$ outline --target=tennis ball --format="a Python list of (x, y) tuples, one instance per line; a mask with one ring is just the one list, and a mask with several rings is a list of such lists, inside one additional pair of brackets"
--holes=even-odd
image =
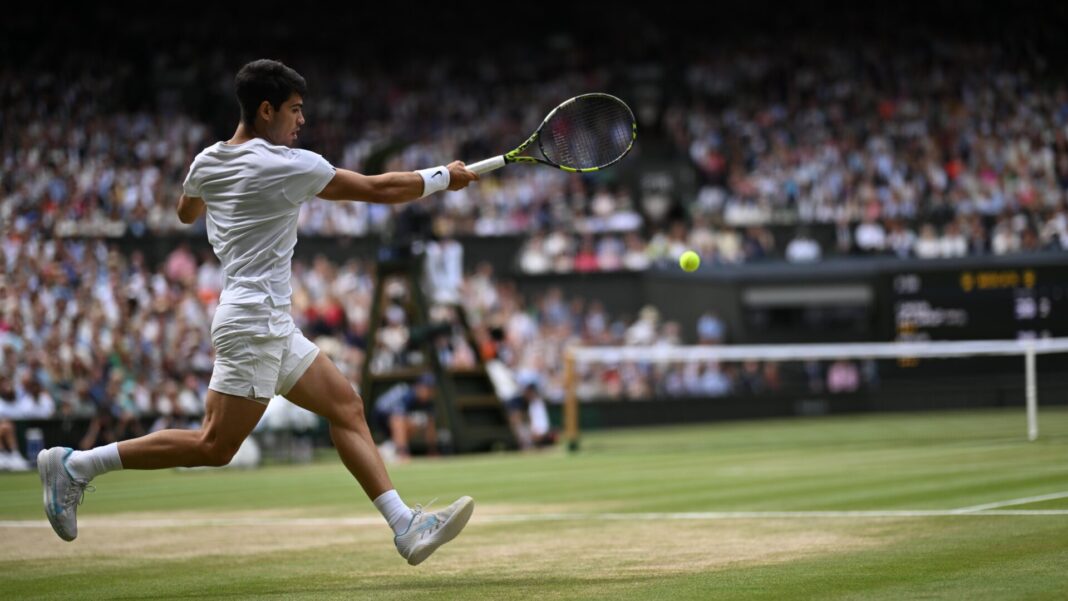
[(700, 258), (698, 254), (691, 250), (683, 253), (679, 259), (679, 264), (684, 271), (691, 272), (696, 270), (699, 266), (700, 262)]

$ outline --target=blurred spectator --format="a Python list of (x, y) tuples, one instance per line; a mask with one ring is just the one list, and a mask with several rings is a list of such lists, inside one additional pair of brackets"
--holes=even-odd
[(826, 390), (831, 393), (845, 393), (854, 392), (858, 390), (860, 386), (860, 372), (855, 363), (844, 359), (840, 359), (833, 362), (827, 370), (827, 377)]
[(179, 402), (179, 389), (176, 382), (169, 380), (163, 384), (157, 392), (154, 405), (154, 414), (158, 416), (150, 428), (151, 432), (167, 429), (188, 429), (190, 424), (185, 418), (183, 410)]
[(625, 341), (626, 345), (634, 345), (647, 346), (653, 344), (657, 330), (659, 319), (659, 311), (651, 305), (647, 305), (641, 309), (639, 320), (630, 325), (626, 332)]
[(27, 418), (18, 409), (15, 400), (15, 392), (6, 376), (0, 376), (0, 471), (30, 471), (30, 465), (20, 451), (17, 442), (14, 420)]
[(31, 373), (25, 371), (20, 381), (20, 385), (16, 390), (14, 413), (15, 419), (47, 419), (55, 413), (55, 402), (51, 396)]
[(374, 401), (375, 422), (380, 431), (388, 434), (390, 440), (381, 449), (385, 458), (405, 461), (410, 458), (409, 443), (411, 436), (422, 431), (430, 455), (438, 454), (435, 418), (434, 395), (436, 380), (432, 374), (428, 372), (420, 376), (412, 386), (402, 382), (393, 386)]
[(914, 244), (913, 251), (916, 257), (923, 259), (928, 259), (937, 258), (942, 256), (943, 246), (941, 240), (938, 238), (935, 226), (931, 224), (924, 224), (921, 229), (919, 237)]
[(994, 228), (991, 240), (991, 250), (996, 255), (1002, 255), (1019, 251), (1021, 246), (1021, 239), (1009, 215), (1003, 213), (999, 216)]
[(731, 379), (722, 370), (719, 363), (714, 361), (709, 361), (702, 368), (699, 376), (691, 392), (704, 396), (717, 397), (725, 396), (731, 393), (733, 385)]
[(578, 252), (575, 257), (573, 268), (575, 272), (590, 272), (597, 271), (601, 269), (595, 249), (592, 236), (588, 234), (582, 237)]
[(835, 250), (837, 254), (846, 255), (852, 253), (854, 248), (853, 235), (850, 226), (849, 218), (842, 214), (837, 220), (835, 228)]
[(534, 274), (544, 273), (548, 271), (552, 268), (552, 263), (550, 258), (545, 251), (544, 246), (545, 239), (540, 232), (536, 232), (526, 241), (523, 248), (520, 252), (519, 265), (520, 269), (525, 273)]
[[(920, 252), (931, 252), (931, 250), (926, 248), (921, 251), (917, 246), (917, 238), (913, 231), (905, 226), (901, 219), (893, 219), (888, 222), (887, 245), (887, 249), (899, 258), (905, 259), (915, 255), (919, 256)], [(925, 240), (925, 244), (929, 244), (932, 233)], [(926, 223), (924, 228), (934, 227)]]
[(447, 221), (439, 220), (434, 226), (436, 237), (426, 244), (425, 273), (427, 279), (426, 286), (430, 302), (455, 304), (459, 302), (463, 275), (463, 248), (451, 235), (451, 227)]
[(866, 216), (859, 226), (857, 226), (855, 236), (856, 245), (863, 252), (874, 254), (880, 253), (885, 249), (886, 243), (886, 236), (884, 227), (872, 217)]
[(794, 263), (802, 263), (819, 261), (821, 257), (821, 250), (818, 242), (811, 237), (807, 229), (802, 228), (798, 230), (797, 234), (788, 244), (785, 251), (787, 260)]
[(742, 249), (744, 260), (749, 261), (758, 260), (771, 257), (775, 250), (773, 237), (767, 229), (762, 227), (748, 227), (745, 231), (742, 241)]
[(513, 398), (507, 400), (505, 404), (508, 413), (509, 423), (521, 449), (525, 450), (555, 444), (557, 436), (550, 425), (546, 403), (539, 392), (536, 376), (528, 373), (517, 376), (518, 392)]
[(720, 344), (725, 342), (725, 326), (723, 322), (715, 312), (711, 311), (707, 311), (699, 317), (697, 324), (697, 332), (698, 344)]
[(738, 386), (741, 391), (747, 394), (754, 395), (763, 393), (768, 387), (760, 362), (749, 360), (742, 363), (740, 372), (738, 376)]
[(197, 271), (196, 262), (187, 242), (181, 242), (175, 249), (170, 252), (165, 262), (164, 269), (164, 275), (172, 282), (178, 282), (186, 285), (193, 283), (196, 279)]
[[(630, 232), (625, 237), (625, 249), (622, 261), (623, 268), (634, 271), (640, 271), (649, 267), (650, 261), (646, 253), (644, 243), (636, 232)], [(1068, 239), (1068, 233), (1065, 238)]]
[[(109, 373), (97, 368), (95, 376), (96, 383), (90, 389), (89, 394), (96, 406), (96, 413), (90, 421), (89, 428), (79, 444), (79, 448), (83, 450), (106, 444), (144, 435), (146, 433), (139, 420), (138, 411), (130, 396), (121, 394), (122, 390), (123, 377), (121, 369), (115, 369)], [(154, 408), (159, 409), (158, 405)]]
[(946, 258), (955, 257), (962, 257), (968, 255), (968, 241), (961, 229), (959, 221), (955, 220), (946, 224), (941, 241), (941, 256)]

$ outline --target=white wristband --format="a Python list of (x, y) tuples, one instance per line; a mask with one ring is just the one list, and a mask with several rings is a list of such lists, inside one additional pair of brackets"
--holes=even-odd
[(430, 168), (415, 171), (424, 179), (424, 190), (421, 199), (436, 192), (447, 189), (450, 182), (450, 175), (448, 169), (444, 166)]

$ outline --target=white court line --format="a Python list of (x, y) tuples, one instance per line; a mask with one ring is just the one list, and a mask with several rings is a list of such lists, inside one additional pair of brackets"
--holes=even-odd
[[(641, 513), (558, 513), (474, 516), (475, 523), (501, 523), (555, 521), (637, 521), (678, 520), (782, 519), (843, 518), (911, 518), (934, 517), (1019, 516), (1068, 516), (1068, 510), (998, 510), (975, 512), (963, 512), (958, 509), (945, 510), (883, 510), (861, 511), (749, 511), (727, 512)], [(211, 519), (152, 519), (93, 518), (80, 520), (79, 525), (85, 527), (155, 528), (233, 526), (279, 526), (284, 527), (333, 526), (361, 526), (382, 524), (383, 518), (377, 516), (341, 518), (233, 518)], [(48, 520), (1, 520), (0, 528), (51, 528)]]
[(970, 506), (956, 509), (954, 511), (960, 513), (964, 513), (977, 512), (1004, 507), (1027, 504), (1049, 500), (1068, 498), (1068, 491), (1053, 493), (1042, 495), (1012, 499), (1002, 501)]

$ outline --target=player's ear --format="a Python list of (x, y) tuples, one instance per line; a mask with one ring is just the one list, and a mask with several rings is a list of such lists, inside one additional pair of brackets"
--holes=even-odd
[(270, 121), (274, 113), (274, 109), (270, 102), (266, 100), (261, 102), (258, 112), (260, 116), (266, 121)]

